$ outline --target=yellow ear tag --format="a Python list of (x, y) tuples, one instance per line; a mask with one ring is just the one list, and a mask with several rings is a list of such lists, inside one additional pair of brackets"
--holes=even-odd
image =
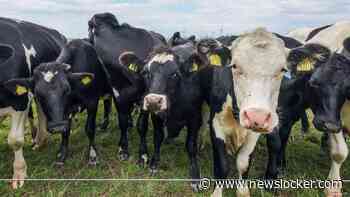
[(132, 63), (133, 64), (129, 64), (128, 68), (130, 68), (128, 69), (134, 72), (137, 72), (137, 65)]
[(29, 92), (28, 91), (26, 87), (20, 85), (16, 85), (16, 95), (20, 96), (25, 94)]
[(306, 58), (300, 62), (297, 66), (297, 71), (303, 72), (312, 71), (314, 69), (314, 65), (315, 61), (310, 58)]
[(91, 83), (92, 80), (90, 76), (86, 76), (84, 77), (83, 77), (81, 81), (83, 84), (83, 85), (87, 85)]
[(194, 72), (198, 71), (198, 67), (199, 67), (197, 63), (193, 63), (192, 66), (192, 72)]
[(222, 66), (222, 64), (220, 56), (216, 54), (213, 54), (209, 56), (209, 60), (211, 65), (220, 66)]

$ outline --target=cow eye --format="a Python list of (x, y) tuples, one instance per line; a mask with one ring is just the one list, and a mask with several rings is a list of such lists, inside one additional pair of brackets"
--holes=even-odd
[(283, 73), (287, 73), (289, 71), (285, 68), (282, 68), (281, 71)]

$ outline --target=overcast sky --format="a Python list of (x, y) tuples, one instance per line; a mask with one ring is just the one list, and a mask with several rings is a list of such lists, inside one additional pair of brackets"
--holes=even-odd
[(0, 0), (0, 16), (9, 17), (33, 22), (54, 28), (71, 38), (79, 38), (87, 36), (87, 22), (93, 14), (103, 12), (110, 12), (115, 14), (120, 23), (126, 22), (134, 26), (141, 27), (159, 32), (167, 36), (176, 31), (183, 32), (188, 35), (193, 34), (200, 36), (216, 36), (220, 34), (235, 34), (249, 30), (259, 26), (267, 27), (271, 31), (282, 33), (286, 33), (290, 30), (302, 27), (315, 27), (330, 24), (340, 20), (350, 20), (350, 0), (9, 0)]

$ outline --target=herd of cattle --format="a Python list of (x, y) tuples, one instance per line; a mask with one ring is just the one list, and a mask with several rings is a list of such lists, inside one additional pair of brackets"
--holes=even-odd
[[(190, 163), (189, 168), (193, 191), (199, 190), (200, 169), (198, 163), (198, 139), (203, 126), (209, 126), (213, 152), (214, 175), (216, 179), (224, 179), (228, 176), (230, 165), (227, 160), (229, 154), (236, 153), (236, 164), (240, 180), (248, 178), (250, 156), (261, 134), (266, 134), (269, 153), (268, 167), (265, 175), (266, 179), (277, 179), (286, 167), (286, 157), (285, 152), (290, 131), (295, 122), (301, 119), (303, 132), (307, 132), (309, 126), (306, 111), (309, 107), (315, 115), (313, 123), (317, 129), (324, 132), (323, 142), (328, 142), (332, 165), (327, 179), (340, 180), (340, 169), (348, 154), (348, 149), (345, 138), (350, 129), (349, 106), (347, 100), (350, 96), (350, 22), (341, 22), (315, 29), (302, 29), (294, 31), (285, 36), (270, 32), (262, 28), (237, 36), (223, 36), (218, 38), (197, 40), (195, 36), (184, 38), (177, 32), (168, 41), (160, 34), (131, 26), (127, 24), (120, 24), (114, 15), (108, 13), (94, 14), (88, 24), (89, 38), (69, 40), (55, 30), (27, 22), (0, 17), (0, 116), (9, 114), (12, 118), (11, 127), (8, 137), (8, 142), (14, 152), (13, 175), (12, 187), (17, 188), (22, 186), (27, 175), (27, 167), (23, 155), (24, 133), (26, 121), (33, 122), (31, 103), (35, 99), (38, 115), (38, 129), (32, 126), (34, 147), (40, 146), (48, 136), (47, 132), (62, 134), (62, 139), (57, 156), (57, 164), (63, 165), (67, 157), (72, 118), (77, 114), (86, 110), (88, 114), (85, 129), (89, 140), (88, 151), (88, 162), (93, 165), (97, 163), (98, 147), (95, 142), (96, 118), (99, 99), (104, 99), (104, 119), (102, 127), (107, 128), (113, 99), (118, 115), (118, 120), (121, 133), (118, 154), (120, 160), (127, 160), (129, 156), (128, 147), (128, 129), (133, 126), (131, 113), (134, 109), (138, 109), (137, 129), (140, 135), (139, 154), (139, 165), (149, 164), (152, 173), (156, 173), (160, 162), (160, 149), (167, 130), (166, 141), (170, 142), (177, 137), (183, 128), (187, 128), (186, 148)], [(150, 158), (146, 140), (150, 115), (154, 129), (154, 152)], [(249, 190), (246, 185), (237, 189), (237, 196), (249, 196)], [(341, 192), (341, 186), (325, 190), (329, 197)], [(221, 195), (221, 189), (217, 188), (213, 194)], [(208, 105), (210, 110), (203, 110), (203, 105)]]

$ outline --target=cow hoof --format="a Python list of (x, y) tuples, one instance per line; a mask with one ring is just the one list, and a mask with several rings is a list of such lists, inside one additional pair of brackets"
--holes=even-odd
[(196, 182), (195, 183), (191, 183), (191, 185), (192, 191), (198, 193), (196, 192), (200, 192), (201, 189), (200, 184), (201, 183)]
[(90, 158), (88, 162), (88, 165), (91, 166), (97, 166), (97, 158)]
[(151, 166), (150, 171), (150, 176), (154, 176), (158, 174), (158, 169), (156, 168), (152, 168)]
[(129, 153), (125, 151), (121, 150), (120, 152), (119, 150), (118, 156), (120, 161), (127, 161), (129, 157)]
[(17, 171), (19, 172), (15, 172), (13, 176), (13, 180), (11, 181), (11, 185), (13, 189), (18, 189), (22, 187), (23, 187), (24, 183), (24, 179), (27, 177), (26, 172), (26, 167), (23, 169)]
[(142, 154), (144, 155), (141, 155), (137, 163), (139, 166), (139, 167), (144, 168), (148, 163), (148, 155), (146, 154)]
[(333, 188), (325, 189), (324, 193), (325, 192), (326, 197), (342, 197), (342, 193), (340, 188), (335, 188), (337, 187)]

